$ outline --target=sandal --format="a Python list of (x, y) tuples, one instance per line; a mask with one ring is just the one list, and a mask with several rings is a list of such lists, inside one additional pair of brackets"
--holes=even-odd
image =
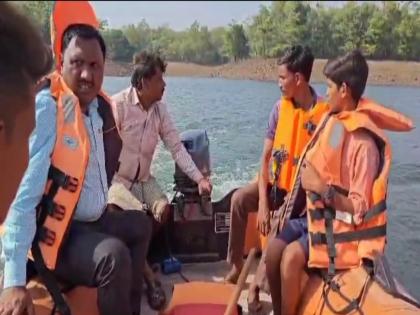
[(158, 311), (162, 310), (166, 303), (166, 296), (165, 292), (162, 287), (161, 282), (155, 279), (153, 284), (147, 286), (147, 297), (149, 306), (153, 309), (153, 310)]

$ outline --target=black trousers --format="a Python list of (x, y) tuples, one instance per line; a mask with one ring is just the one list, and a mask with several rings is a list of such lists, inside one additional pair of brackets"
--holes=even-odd
[(140, 211), (130, 210), (113, 210), (109, 206), (100, 219), (94, 222), (85, 222), (73, 221), (67, 238), (63, 246), (54, 272), (58, 279), (73, 285), (80, 285), (98, 288), (98, 306), (101, 315), (125, 315), (140, 314), (143, 276), (143, 271), (152, 231), (152, 223), (151, 218)]

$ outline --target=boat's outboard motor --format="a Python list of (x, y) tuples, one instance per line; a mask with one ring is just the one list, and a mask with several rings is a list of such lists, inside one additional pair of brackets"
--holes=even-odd
[[(174, 185), (174, 196), (171, 202), (171, 217), (168, 228), (167, 242), (170, 247), (171, 254), (183, 262), (206, 261), (215, 261), (221, 259), (226, 253), (227, 233), (220, 234), (215, 232), (215, 216), (210, 195), (199, 195), (198, 184), (191, 180), (175, 162)], [(209, 140), (205, 130), (189, 130), (181, 134), (181, 140), (201, 173), (205, 176), (211, 176), (209, 145)]]
[[(174, 201), (176, 201), (175, 214), (179, 216), (177, 219), (187, 220), (186, 214), (190, 214), (189, 220), (206, 219), (210, 220), (212, 216), (211, 199), (209, 195), (199, 196), (198, 184), (191, 180), (179, 167), (175, 162), (174, 186), (175, 196)], [(204, 176), (209, 177), (211, 173), (210, 167), (209, 140), (205, 130), (190, 130), (181, 134), (181, 140), (191, 157), (197, 167)]]

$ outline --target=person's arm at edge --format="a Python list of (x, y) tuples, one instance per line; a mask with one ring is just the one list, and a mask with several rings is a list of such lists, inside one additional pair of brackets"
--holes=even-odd
[(50, 95), (43, 91), (36, 95), (36, 125), (29, 139), (29, 160), (28, 167), (25, 173), (5, 223), (5, 234), (3, 237), (3, 253), (5, 258), (4, 275), (4, 288), (19, 286), (25, 286), (26, 282), (26, 271), (27, 255), (34, 237), (36, 229), (36, 207), (40, 201), (44, 191), (50, 165), (50, 157), (53, 150), (56, 138), (56, 105), (54, 100)]

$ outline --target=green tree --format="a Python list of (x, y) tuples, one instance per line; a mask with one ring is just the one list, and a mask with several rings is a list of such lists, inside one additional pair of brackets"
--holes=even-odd
[(339, 47), (339, 53), (344, 53), (354, 49), (363, 49), (366, 42), (366, 38), (370, 20), (374, 12), (377, 7), (371, 3), (363, 3), (362, 5), (358, 5), (355, 1), (349, 1), (344, 7), (339, 10), (337, 10), (335, 15), (333, 15), (333, 23), (334, 27), (332, 30), (334, 39), (337, 43)]
[(243, 28), (242, 24), (232, 23), (229, 28), (225, 36), (226, 44), (228, 51), (229, 56), (236, 62), (237, 60), (242, 59), (249, 57), (249, 51), (248, 40), (245, 34), (244, 28)]
[(136, 25), (131, 24), (122, 28), (124, 34), (131, 46), (133, 46), (136, 50), (140, 51), (141, 50), (146, 49), (150, 46), (152, 38), (152, 30), (144, 18)]
[[(383, 1), (379, 3), (366, 2), (359, 4), (355, 1), (349, 1), (342, 7), (324, 7), (321, 3), (314, 4), (309, 1), (274, 1), (269, 5), (261, 5), (258, 13), (243, 24), (234, 23), (226, 27), (221, 27), (211, 30), (195, 21), (187, 30), (175, 31), (164, 25), (152, 29), (144, 18), (138, 23), (125, 26), (120, 29), (109, 29), (107, 20), (100, 20), (100, 29), (106, 39), (110, 59), (130, 61), (133, 52), (145, 49), (160, 52), (169, 60), (209, 64), (216, 64), (248, 57), (277, 57), (286, 46), (294, 44), (309, 45), (317, 58), (330, 58), (357, 48), (362, 49), (369, 58), (386, 59), (420, 60), (420, 5), (418, 1)], [(22, 1), (15, 3), (39, 25), (46, 42), (50, 44), (49, 20), (54, 1)]]
[(397, 52), (396, 48), (398, 43), (398, 36), (395, 26), (399, 24), (401, 20), (401, 12), (397, 1), (383, 1), (381, 8), (374, 11), (370, 20), (368, 29), (366, 35), (366, 40), (365, 44), (366, 52), (369, 56), (378, 59), (388, 59), (397, 57)]
[(309, 5), (303, 2), (297, 1), (288, 1), (284, 3), (283, 11), (284, 19), (280, 25), (282, 29), (282, 36), (285, 44), (289, 45), (302, 44), (307, 44), (310, 34), (308, 20), (310, 9)]
[(265, 6), (261, 6), (260, 9), (259, 14), (254, 17), (251, 24), (249, 28), (249, 35), (251, 42), (251, 48), (254, 55), (258, 56), (267, 57), (274, 38), (274, 34), (275, 26), (271, 12), (269, 8)]
[(398, 46), (397, 51), (400, 56), (405, 59), (416, 60), (420, 60), (420, 14), (417, 12), (412, 10), (407, 6), (402, 7), (402, 16), (401, 21), (396, 30), (399, 38), (399, 42)]
[(107, 46), (108, 58), (119, 61), (131, 61), (134, 50), (121, 30), (117, 29), (109, 29), (102, 32), (103, 36)]
[(330, 58), (336, 55), (338, 50), (337, 48), (337, 44), (333, 35), (333, 27), (331, 19), (332, 12), (320, 6), (317, 10), (313, 10), (309, 13), (308, 18), (308, 22), (311, 32), (309, 32), (308, 44), (312, 51), (314, 55), (318, 58)]
[(225, 38), (227, 32), (227, 28), (223, 27), (218, 27), (210, 31), (211, 35), (211, 41), (213, 44), (218, 56), (217, 63), (223, 63), (229, 61), (228, 48), (226, 45)]

